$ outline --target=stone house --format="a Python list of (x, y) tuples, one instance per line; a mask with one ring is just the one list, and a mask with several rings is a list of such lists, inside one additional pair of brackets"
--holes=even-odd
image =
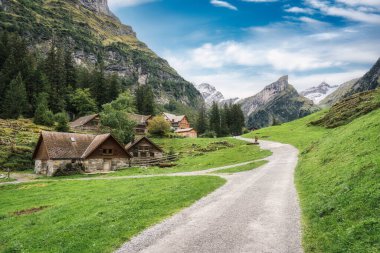
[(69, 124), (70, 128), (71, 128), (75, 130), (94, 131), (98, 131), (100, 126), (100, 119), (99, 114), (91, 114), (93, 115), (89, 115), (81, 117), (77, 119)]
[(128, 144), (125, 148), (127, 152), (131, 155), (132, 159), (139, 159), (158, 158), (162, 158), (163, 156), (164, 151), (157, 145), (147, 137), (143, 136)]
[(175, 133), (179, 135), (184, 137), (197, 138), (197, 131), (195, 129), (191, 128), (187, 128), (183, 129), (179, 129), (175, 130)]
[(67, 166), (81, 166), (87, 172), (107, 171), (116, 170), (119, 168), (129, 166), (131, 156), (117, 140), (110, 134), (95, 135), (87, 134), (65, 133), (43, 131), (40, 135), (39, 139), (33, 154), (33, 158), (35, 161), (35, 173), (50, 176), (54, 175), (58, 168), (64, 168)]
[(147, 128), (148, 124), (148, 121), (152, 119), (152, 116), (150, 115), (144, 115), (129, 113), (131, 114), (128, 114), (129, 119), (134, 121), (135, 123), (136, 121), (136, 125), (134, 129), (136, 135), (143, 135), (147, 134), (148, 130)]

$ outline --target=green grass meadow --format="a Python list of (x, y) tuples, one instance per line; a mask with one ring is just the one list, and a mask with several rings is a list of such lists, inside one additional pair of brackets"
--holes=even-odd
[[(261, 161), (257, 161), (241, 166), (234, 167), (232, 168), (224, 169), (216, 171), (217, 174), (218, 173), (236, 173), (240, 172), (249, 171), (257, 168), (267, 163), (268, 163), (268, 161), (262, 160)], [(211, 172), (214, 173), (216, 173), (215, 172)]]
[(224, 184), (225, 180), (219, 177), (211, 176), (204, 176), (200, 177), (162, 177), (135, 179), (112, 180), (72, 181), (53, 181), (14, 185), (0, 186), (0, 252), (111, 252), (142, 230), (156, 223), (190, 205), (195, 201)]
[(296, 185), (301, 203), (303, 232), (303, 244), (305, 252), (331, 253), (346, 252), (359, 253), (380, 252), (380, 110), (376, 110), (355, 120), (349, 124), (333, 129), (328, 129), (316, 126), (308, 126), (309, 122), (316, 120), (327, 112), (322, 111), (299, 120), (281, 125), (258, 130), (245, 136), (252, 138), (257, 135), (262, 139), (273, 140), (292, 144), (300, 150), (299, 162), (296, 171)]

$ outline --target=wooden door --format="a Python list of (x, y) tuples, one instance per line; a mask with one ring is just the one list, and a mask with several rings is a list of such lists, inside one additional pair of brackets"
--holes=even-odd
[(113, 159), (104, 159), (103, 162), (103, 171), (109, 171), (111, 170), (112, 160)]

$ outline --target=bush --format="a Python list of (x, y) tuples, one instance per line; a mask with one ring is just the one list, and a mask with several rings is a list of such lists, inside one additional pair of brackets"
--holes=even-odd
[(153, 119), (149, 121), (148, 126), (148, 131), (151, 135), (158, 136), (162, 137), (168, 134), (170, 131), (171, 126), (170, 123), (165, 120), (164, 117), (160, 116), (157, 116), (153, 118)]
[(217, 134), (213, 131), (206, 131), (206, 132), (198, 137), (203, 138), (216, 138), (217, 136)]
[(84, 172), (84, 168), (83, 164), (74, 164), (71, 163), (67, 164), (63, 167), (58, 168), (53, 175), (54, 177), (61, 176), (66, 176), (78, 174), (82, 174)]
[(56, 125), (55, 126), (55, 130), (59, 132), (67, 132), (69, 131), (68, 118), (67, 114), (64, 112), (60, 112), (62, 113), (57, 113), (55, 116)]

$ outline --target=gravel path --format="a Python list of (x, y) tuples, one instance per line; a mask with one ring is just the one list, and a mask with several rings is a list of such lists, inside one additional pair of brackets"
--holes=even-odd
[[(266, 253), (292, 253), (303, 252), (301, 245), (300, 216), (300, 211), (293, 179), (297, 160), (298, 150), (292, 146), (268, 141), (261, 141), (261, 148), (271, 150), (274, 154), (266, 159), (270, 162), (255, 170), (222, 176), (228, 180), (225, 185), (174, 216), (144, 231), (122, 246), (117, 252), (152, 252), (156, 253), (201, 252), (213, 252), (218, 253), (222, 252), (235, 253), (239, 252)], [(251, 139), (238, 138), (247, 141)]]

